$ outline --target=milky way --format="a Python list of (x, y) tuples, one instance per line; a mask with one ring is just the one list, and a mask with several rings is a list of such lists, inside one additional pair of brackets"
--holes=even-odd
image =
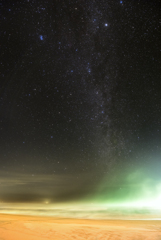
[[(161, 109), (159, 40), (160, 36), (159, 23), (159, 3), (136, 1), (28, 1), (15, 3), (3, 1), (2, 6), (2, 20), (1, 91), (0, 144), (1, 148), (0, 155), (1, 190), (0, 200), (4, 202), (31, 202), (42, 203), (46, 201), (53, 202), (83, 201), (85, 199), (101, 202), (139, 198), (143, 195), (149, 198), (153, 193), (147, 196), (147, 192), (141, 195), (145, 183), (149, 177), (151, 184), (150, 189), (157, 189), (160, 179), (160, 172), (161, 140), (160, 136), (161, 128)], [(138, 186), (137, 172), (141, 173), (141, 185)], [(136, 176), (129, 182), (129, 176)]]

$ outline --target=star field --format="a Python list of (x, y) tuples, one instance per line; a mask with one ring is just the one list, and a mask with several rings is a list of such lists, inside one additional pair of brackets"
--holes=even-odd
[[(105, 178), (109, 178), (110, 185), (115, 186), (112, 179), (117, 175), (128, 174), (130, 169), (151, 168), (150, 176), (155, 175), (155, 166), (152, 170), (152, 165), (160, 166), (161, 142), (160, 136), (161, 128), (160, 65), (160, 46), (159, 3), (136, 1), (33, 1), (29, 0), (16, 2), (12, 1), (3, 1), (2, 6), (2, 33), (1, 42), (2, 46), (1, 63), (1, 90), (0, 101), (1, 113), (0, 120), (1, 168), (3, 179), (18, 179), (26, 184), (26, 190), (22, 191), (22, 187), (16, 182), (12, 190), (4, 186), (0, 198), (5, 201), (40, 201), (46, 196), (53, 201), (63, 201), (82, 198), (96, 192), (99, 184)], [(42, 188), (35, 193), (35, 189), (42, 184)], [(55, 190), (51, 193), (52, 186)]]

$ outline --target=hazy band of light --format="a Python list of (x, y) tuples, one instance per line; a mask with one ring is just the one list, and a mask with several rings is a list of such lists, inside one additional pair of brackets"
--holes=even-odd
[(73, 218), (97, 219), (126, 219), (130, 220), (131, 219), (146, 220), (150, 219), (161, 220), (161, 207), (159, 204), (160, 198), (152, 201), (146, 201), (130, 202), (113, 204), (111, 203), (102, 204), (90, 203), (80, 203), (60, 204), (54, 205), (56, 204), (46, 204), (48, 203), (40, 204), (1, 204), (0, 213), (10, 214), (27, 215), (43, 216)]

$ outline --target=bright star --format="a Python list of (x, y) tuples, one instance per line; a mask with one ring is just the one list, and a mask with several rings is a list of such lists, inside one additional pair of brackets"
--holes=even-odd
[(105, 24), (106, 28), (108, 25), (106, 22)]

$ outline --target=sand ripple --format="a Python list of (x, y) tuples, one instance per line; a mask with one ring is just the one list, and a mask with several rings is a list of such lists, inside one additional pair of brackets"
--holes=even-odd
[(14, 215), (0, 215), (0, 240), (48, 240), (52, 239), (53, 240), (161, 240), (161, 221), (138, 221), (116, 220), (87, 220), (69, 219), (45, 217), (18, 216)]

